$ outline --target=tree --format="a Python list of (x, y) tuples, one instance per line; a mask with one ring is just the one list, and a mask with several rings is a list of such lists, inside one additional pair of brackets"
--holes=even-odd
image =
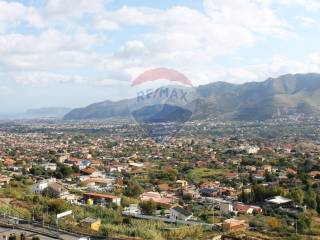
[(46, 171), (45, 171), (43, 167), (35, 165), (30, 169), (30, 173), (33, 175), (37, 176), (44, 175)]
[(297, 224), (296, 228), (297, 227), (299, 233), (303, 233), (308, 230), (311, 226), (312, 220), (311, 222), (311, 218), (308, 218), (310, 217), (303, 215), (305, 214), (301, 214), (298, 218), (296, 224)]
[(320, 213), (320, 196), (318, 193), (317, 198), (317, 212)]
[(21, 233), (20, 236), (20, 240), (26, 240), (26, 237), (24, 233)]
[(256, 202), (262, 202), (267, 198), (273, 197), (274, 196), (281, 195), (281, 196), (285, 195), (285, 190), (281, 187), (271, 187), (271, 188), (260, 185), (254, 185), (252, 189), (254, 200)]
[(66, 204), (65, 204), (64, 200), (60, 199), (52, 199), (54, 200), (50, 200), (48, 204), (49, 210), (53, 212), (58, 213), (65, 211), (67, 208)]
[(317, 195), (313, 189), (311, 188), (309, 188), (305, 194), (305, 196), (304, 201), (307, 206), (312, 209), (316, 209), (317, 207)]
[(80, 171), (79, 167), (75, 165), (72, 166), (73, 173), (79, 173)]
[(191, 193), (187, 193), (182, 196), (182, 197), (184, 201), (188, 202), (192, 201), (193, 198)]
[(150, 179), (155, 180), (161, 180), (172, 181), (176, 181), (176, 180), (178, 176), (178, 172), (177, 170), (170, 167), (165, 170), (155, 170), (151, 171), (149, 175)]
[(304, 191), (301, 189), (295, 189), (291, 191), (290, 192), (288, 196), (290, 198), (297, 204), (300, 205), (302, 205), (304, 201)]
[(135, 181), (129, 181), (127, 185), (127, 187), (125, 191), (125, 195), (129, 197), (136, 197), (140, 195), (143, 191), (143, 188)]
[(250, 201), (250, 193), (246, 192), (242, 189), (241, 194), (239, 196), (239, 201), (246, 203), (249, 203)]
[(16, 240), (16, 235), (14, 234), (10, 234), (9, 238), (7, 239), (10, 240)]
[(156, 203), (152, 200), (148, 200), (150, 201), (143, 201), (139, 203), (139, 207), (141, 208), (141, 212), (144, 214), (149, 215), (154, 215), (156, 211), (157, 207)]
[(55, 176), (60, 179), (69, 177), (74, 171), (73, 168), (70, 167), (64, 164), (58, 164), (57, 167), (57, 169), (55, 173)]
[(265, 171), (264, 175), (267, 182), (271, 182), (274, 181), (275, 178), (273, 174), (268, 171)]

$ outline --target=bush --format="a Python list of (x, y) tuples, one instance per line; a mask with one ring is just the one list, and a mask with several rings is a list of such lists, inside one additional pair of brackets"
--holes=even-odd
[(129, 197), (137, 197), (143, 192), (143, 188), (136, 182), (134, 181), (130, 181), (129, 183), (128, 181), (127, 187), (124, 194)]
[(148, 200), (150, 201), (143, 201), (139, 203), (139, 207), (140, 207), (143, 214), (150, 215), (154, 215), (156, 211), (157, 207), (157, 204), (152, 200)]

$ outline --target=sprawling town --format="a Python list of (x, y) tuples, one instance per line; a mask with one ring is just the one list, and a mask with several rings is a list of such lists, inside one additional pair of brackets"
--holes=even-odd
[[(273, 120), (265, 122), (218, 122), (212, 120), (188, 122), (183, 129), (166, 141), (160, 143), (145, 135), (139, 126), (124, 120), (106, 121), (76, 121), (26, 120), (0, 123), (0, 223), (12, 226), (15, 222), (18, 229), (16, 233), (32, 232), (30, 239), (46, 239), (55, 238), (54, 231), (63, 233), (71, 239), (87, 238), (96, 239), (236, 239), (319, 239), (320, 231), (320, 148), (319, 121), (315, 119), (303, 119), (294, 118)], [(2, 232), (1, 236), (16, 239), (12, 232), (9, 236)]]

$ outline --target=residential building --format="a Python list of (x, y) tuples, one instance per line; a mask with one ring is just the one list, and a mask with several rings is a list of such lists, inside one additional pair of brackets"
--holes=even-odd
[(233, 219), (226, 219), (222, 224), (222, 228), (223, 232), (243, 231), (244, 230), (248, 227), (244, 220), (239, 220), (235, 219), (231, 218)]
[(94, 205), (98, 205), (105, 206), (110, 204), (114, 204), (120, 206), (121, 204), (121, 198), (116, 196), (102, 194), (94, 193), (85, 193), (83, 197), (84, 202), (87, 203), (91, 201)]
[(170, 219), (175, 220), (182, 220), (187, 221), (191, 219), (193, 215), (193, 214), (183, 208), (179, 206), (177, 206), (170, 209)]
[(221, 202), (220, 203), (220, 210), (221, 214), (226, 215), (231, 214), (229, 213), (233, 212), (233, 204), (231, 202), (227, 201), (223, 201)]

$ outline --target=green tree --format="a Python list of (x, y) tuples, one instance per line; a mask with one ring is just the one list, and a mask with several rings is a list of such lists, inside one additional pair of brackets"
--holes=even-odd
[(67, 208), (66, 204), (65, 204), (64, 200), (60, 199), (52, 199), (54, 200), (50, 200), (48, 204), (49, 210), (53, 212), (58, 213), (65, 211)]
[(127, 187), (125, 191), (125, 195), (129, 197), (136, 197), (140, 195), (143, 191), (143, 189), (140, 185), (140, 184), (135, 181), (129, 181), (127, 185)]
[(156, 211), (157, 207), (156, 203), (152, 200), (148, 200), (150, 201), (143, 201), (139, 203), (139, 207), (140, 207), (143, 214), (150, 215), (154, 215)]
[(191, 193), (187, 193), (182, 196), (182, 197), (184, 201), (188, 202), (192, 201), (193, 198)]
[(30, 173), (33, 175), (37, 176), (44, 175), (45, 173), (45, 171), (43, 167), (34, 165), (30, 170)]
[(252, 189), (254, 200), (254, 201), (258, 202), (262, 202), (266, 199), (274, 196), (281, 195), (281, 196), (285, 195), (285, 191), (284, 188), (280, 187), (266, 187), (262, 185), (254, 185)]
[(301, 189), (295, 189), (291, 191), (290, 192), (288, 196), (288, 197), (292, 199), (296, 204), (301, 205), (304, 203), (304, 191)]
[(60, 179), (63, 178), (71, 177), (70, 176), (71, 174), (75, 172), (74, 171), (73, 168), (70, 167), (64, 164), (58, 164), (57, 167), (57, 169), (55, 173), (55, 176)]
[(16, 240), (16, 235), (14, 234), (10, 234), (9, 238), (7, 239), (10, 240)]
[(309, 188), (305, 194), (304, 201), (306, 205), (310, 208), (315, 209), (317, 208), (317, 195), (313, 189), (311, 188)]
[(310, 229), (312, 221), (311, 222), (311, 218), (303, 214), (301, 214), (298, 218), (296, 224), (297, 224), (297, 228), (299, 233), (303, 233)]

